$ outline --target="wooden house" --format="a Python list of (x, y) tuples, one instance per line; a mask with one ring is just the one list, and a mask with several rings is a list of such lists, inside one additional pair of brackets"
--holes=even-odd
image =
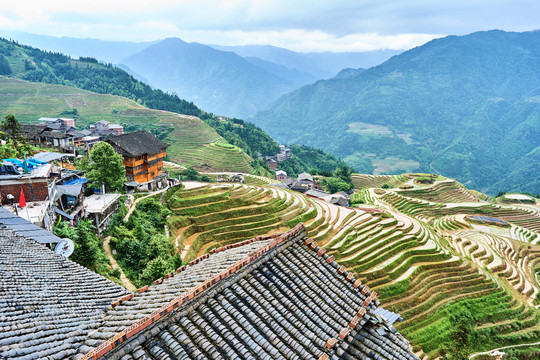
[(114, 147), (115, 151), (123, 156), (123, 162), (125, 166), (128, 183), (126, 183), (128, 190), (151, 190), (167, 185), (166, 176), (163, 171), (163, 159), (166, 155), (166, 150), (169, 145), (165, 143), (147, 131), (143, 130), (137, 132), (125, 134), (117, 136), (111, 136), (107, 141)]

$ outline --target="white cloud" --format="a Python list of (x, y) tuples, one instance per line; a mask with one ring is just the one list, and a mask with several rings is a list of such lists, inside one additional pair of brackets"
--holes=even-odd
[(0, 11), (0, 30), (16, 30), (45, 35), (87, 37), (111, 40), (147, 41), (176, 36), (189, 41), (224, 44), (268, 44), (287, 47), (299, 51), (359, 51), (383, 48), (404, 49), (421, 44), (442, 34), (460, 34), (495, 28), (518, 31), (540, 28), (540, 0), (476, 0), (457, 0), (450, 2), (427, 0), (331, 0), (160, 0), (144, 1), (122, 0), (17, 0), (3, 2)]
[(367, 51), (379, 49), (389, 49), (402, 50), (409, 49), (441, 36), (436, 34), (414, 34), (380, 35), (375, 33), (353, 34), (341, 37), (320, 31), (309, 31), (296, 29), (281, 31), (258, 31), (248, 32), (235, 30), (229, 31), (182, 31), (179, 36), (187, 41), (225, 45), (263, 45), (270, 44), (301, 52), (318, 52), (327, 51), (334, 52), (357, 51)]

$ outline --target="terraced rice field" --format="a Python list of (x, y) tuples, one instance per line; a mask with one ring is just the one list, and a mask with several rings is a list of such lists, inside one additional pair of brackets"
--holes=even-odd
[[(180, 190), (168, 200), (174, 215), (169, 222), (187, 261), (214, 248), (255, 236), (285, 230), (300, 221), (305, 223), (309, 235), (342, 265), (369, 286), (377, 290), (385, 307), (401, 314), (405, 320), (395, 325), (412, 343), (416, 352), (423, 358), (435, 360), (439, 347), (447, 341), (453, 328), (449, 320), (452, 314), (467, 311), (473, 315), (474, 335), (471, 347), (472, 352), (504, 345), (540, 340), (540, 319), (536, 307), (539, 286), (535, 276), (536, 269), (540, 269), (540, 246), (537, 246), (538, 211), (532, 208), (494, 206), (487, 203), (444, 203), (406, 197), (390, 191), (378, 196), (371, 189), (362, 196), (370, 195), (371, 208), (377, 208), (379, 212), (341, 207), (273, 186), (262, 178), (255, 178), (254, 185), (240, 184), (214, 184), (188, 190)], [(502, 218), (512, 223), (512, 227), (503, 229), (499, 232), (487, 232), (465, 221), (465, 214), (480, 214)], [(438, 192), (437, 200), (452, 198), (444, 192), (457, 190), (447, 186)], [(372, 179), (375, 186), (389, 182), (389, 177)]]
[(540, 210), (522, 207), (494, 205), (485, 202), (477, 203), (436, 203), (425, 200), (415, 199), (403, 196), (395, 192), (388, 192), (379, 198), (384, 202), (396, 210), (407, 214), (425, 219), (432, 219), (450, 215), (457, 215), (461, 214), (472, 215), (482, 215), (503, 220), (510, 223), (527, 229), (536, 232), (540, 231)]
[(170, 124), (175, 129), (163, 140), (171, 145), (168, 149), (168, 155), (173, 161), (182, 165), (190, 165), (200, 169), (251, 172), (252, 168), (250, 164), (252, 160), (245, 152), (227, 142), (212, 128), (197, 117), (178, 114), (166, 111), (148, 109), (134, 101), (119, 96), (98, 94), (88, 91), (66, 86), (35, 83), (14, 79), (0, 78), (0, 95), (2, 99), (0, 110), (2, 114), (13, 113), (21, 123), (34, 123), (42, 116), (54, 117), (64, 111), (69, 111), (76, 107), (78, 112), (77, 127), (81, 129), (100, 120), (106, 120), (112, 123), (124, 123), (137, 124), (143, 126), (147, 124)]
[(175, 214), (169, 220), (169, 225), (176, 238), (177, 246), (183, 249), (183, 258), (189, 260), (209, 251), (214, 248), (244, 240), (251, 237), (280, 231), (290, 224), (308, 220), (315, 215), (315, 211), (309, 205), (309, 201), (297, 194), (274, 188), (237, 184), (213, 184), (198, 188), (178, 191), (168, 199), (168, 205)]
[(462, 185), (454, 180), (449, 179), (437, 182), (432, 186), (429, 187), (411, 190), (399, 190), (397, 194), (413, 198), (421, 199), (433, 202), (444, 203), (450, 202), (453, 203), (474, 202), (478, 202), (479, 200), (477, 196), (468, 190)]
[(378, 175), (356, 174), (351, 175), (352, 181), (356, 188), (379, 188), (386, 184), (393, 188), (397, 188), (412, 179), (404, 175)]

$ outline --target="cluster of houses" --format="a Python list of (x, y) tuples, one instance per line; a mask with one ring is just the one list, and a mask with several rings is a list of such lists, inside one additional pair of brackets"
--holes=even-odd
[(31, 144), (53, 147), (65, 152), (67, 151), (73, 153), (76, 147), (86, 148), (90, 148), (96, 143), (105, 139), (110, 136), (123, 135), (123, 126), (118, 124), (112, 124), (104, 120), (99, 121), (96, 124), (90, 125), (90, 129), (78, 130), (75, 127), (75, 119), (69, 118), (57, 118), (41, 117), (38, 124), (21, 124), (21, 132)]
[[(60, 217), (72, 222), (79, 218), (92, 220), (99, 234), (106, 228), (118, 206), (121, 195), (106, 193), (99, 189), (87, 189), (84, 171), (77, 171), (72, 164), (75, 157), (72, 153), (40, 152), (29, 159), (3, 159), (0, 168), (0, 203), (29, 221), (50, 231), (56, 219)], [(166, 187), (169, 182), (163, 169), (163, 161), (168, 145), (146, 131), (122, 134), (122, 129), (117, 129), (104, 121), (100, 121), (91, 128), (94, 134), (107, 134), (107, 142), (112, 145), (116, 152), (122, 155), (128, 181), (124, 185), (126, 192), (143, 191)], [(50, 129), (51, 123), (57, 130), (44, 130), (45, 132), (62, 131), (71, 131), (73, 123), (70, 124), (69, 119), (59, 119), (44, 126)], [(18, 208), (17, 204), (27, 203), (24, 209)]]
[[(291, 156), (291, 149), (287, 147), (284, 145), (279, 145), (279, 151), (280, 152), (275, 155), (271, 156), (265, 156), (264, 159), (266, 163), (272, 171), (273, 170), (277, 170), (277, 167), (278, 163), (288, 160)], [(260, 159), (264, 158), (263, 157), (262, 154), (258, 153)]]
[(300, 173), (296, 179), (288, 177), (286, 172), (282, 170), (278, 170), (276, 173), (276, 179), (283, 182), (277, 186), (303, 193), (308, 197), (321, 199), (330, 203), (342, 206), (349, 206), (350, 202), (350, 194), (344, 192), (340, 192), (333, 194), (328, 193), (321, 189), (317, 181), (308, 173)]

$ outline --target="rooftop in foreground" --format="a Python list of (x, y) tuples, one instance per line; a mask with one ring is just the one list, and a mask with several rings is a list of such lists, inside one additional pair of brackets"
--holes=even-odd
[(417, 359), (407, 342), (391, 324), (401, 316), (380, 308), (376, 293), (356, 279), (307, 236), (303, 225), (299, 224), (287, 233), (250, 239), (213, 250), (171, 273), (133, 294), (102, 277), (58, 255), (32, 240), (14, 233), (12, 229), (0, 228), (0, 275), (0, 359), (172, 359), (351, 359), (362, 358), (385, 359)]
[[(305, 235), (303, 225), (299, 225), (286, 234), (248, 240), (246, 244), (235, 248), (237, 252), (247, 246), (252, 247), (245, 257), (229, 257), (231, 250), (220, 248), (216, 253), (194, 260), (189, 267), (178, 269), (180, 273), (172, 273), (160, 284), (153, 286), (129, 300), (114, 304), (114, 308), (108, 311), (101, 326), (90, 336), (75, 358), (82, 359), (210, 359), (351, 359), (362, 358), (385, 359), (418, 359), (410, 350), (409, 344), (390, 323), (401, 318), (397, 314), (378, 308), (377, 295), (357, 280)], [(228, 267), (220, 266), (226, 258), (230, 260)], [(201, 284), (201, 272), (208, 276)]]

